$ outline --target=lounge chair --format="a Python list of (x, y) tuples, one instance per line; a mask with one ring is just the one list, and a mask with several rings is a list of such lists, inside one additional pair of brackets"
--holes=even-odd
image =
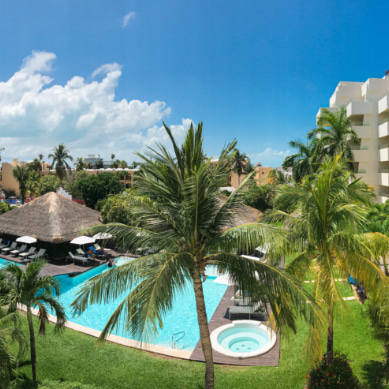
[(4, 240), (4, 242), (0, 244), (0, 249), (8, 247), (8, 246), (10, 242), (9, 240)]
[(9, 247), (2, 248), (2, 253), (7, 255), (10, 251), (16, 249), (17, 244), (16, 242), (12, 242), (11, 246)]
[(37, 258), (42, 258), (46, 256), (46, 250), (44, 249), (40, 249), (38, 252), (38, 253), (31, 255), (28, 256), (29, 259), (34, 260)]
[(230, 306), (229, 311), (229, 319), (232, 320), (231, 318), (233, 315), (237, 315), (248, 314), (249, 316), (249, 321), (251, 317), (251, 315), (262, 315), (266, 316), (266, 312), (265, 308), (262, 303), (263, 302), (258, 302), (250, 306)]
[(86, 259), (88, 255), (88, 253), (87, 253), (80, 248), (78, 248), (77, 250), (76, 248), (76, 251), (80, 256), (84, 256)]
[(26, 250), (27, 246), (28, 245), (24, 244), (22, 245), (18, 248), (14, 250), (13, 250), (9, 253), (16, 257), (22, 252), (24, 252)]
[(75, 255), (71, 252), (69, 252), (69, 256), (73, 261), (74, 264), (77, 261), (82, 263), (83, 265), (88, 264), (88, 258), (82, 256), (76, 255)]
[(36, 248), (34, 247), (30, 247), (30, 249), (26, 252), (24, 252), (18, 255), (23, 258), (23, 260), (27, 258), (31, 255), (35, 254)]
[(102, 247), (98, 244), (96, 243), (92, 246), (94, 246), (96, 250), (102, 250)]

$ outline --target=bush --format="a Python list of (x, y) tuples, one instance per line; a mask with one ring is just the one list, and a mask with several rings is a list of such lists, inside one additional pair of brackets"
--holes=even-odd
[(357, 378), (353, 375), (352, 370), (345, 354), (341, 354), (337, 352), (334, 355), (333, 363), (327, 365), (325, 355), (322, 358), (318, 365), (312, 368), (308, 373), (305, 388), (307, 389), (320, 388), (324, 389), (341, 388), (348, 389), (360, 388), (361, 386)]

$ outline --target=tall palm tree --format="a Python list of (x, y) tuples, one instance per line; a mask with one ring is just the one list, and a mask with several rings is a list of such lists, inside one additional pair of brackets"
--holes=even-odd
[(228, 272), (242, 290), (261, 295), (263, 300), (270, 302), (275, 320), (279, 327), (286, 325), (295, 328), (296, 309), (303, 311), (309, 321), (313, 321), (317, 305), (305, 303), (310, 297), (294, 278), (271, 265), (241, 257), (235, 253), (244, 250), (250, 251), (265, 241), (270, 244), (275, 255), (283, 240), (279, 229), (274, 226), (256, 223), (230, 228), (241, 206), (239, 193), (251, 177), (245, 178), (240, 187), (226, 200), (218, 190), (230, 176), (231, 158), (236, 141), (222, 149), (217, 166), (213, 166), (210, 159), (206, 159), (203, 149), (202, 122), (195, 131), (193, 123), (187, 133), (183, 148), (177, 145), (169, 128), (164, 124), (174, 150), (173, 156), (162, 144), (156, 149), (149, 149), (148, 157), (138, 154), (143, 163), (129, 202), (131, 213), (141, 227), (112, 224), (95, 227), (95, 231), (108, 231), (127, 247), (134, 245), (157, 248), (157, 253), (136, 259), (93, 278), (81, 289), (72, 305), (75, 313), (82, 313), (89, 304), (112, 301), (120, 293), (132, 289), (115, 311), (101, 333), (100, 341), (119, 325), (120, 319), (124, 318), (127, 330), (138, 340), (151, 341), (167, 311), (172, 307), (174, 296), (184, 289), (188, 278), (191, 282), (195, 297), (201, 344), (205, 360), (205, 388), (214, 388), (213, 356), (203, 291), (204, 273), (207, 264), (215, 264), (221, 272)]
[[(315, 281), (314, 296), (323, 300), (328, 312), (327, 351), (327, 364), (331, 363), (333, 358), (333, 314), (335, 308), (344, 306), (344, 302), (335, 280), (339, 277), (350, 274), (362, 282), (366, 290), (374, 291), (379, 287), (387, 284), (387, 280), (377, 264), (371, 260), (372, 250), (367, 251), (365, 247), (374, 246), (377, 237), (372, 234), (364, 234), (360, 233), (366, 221), (366, 208), (372, 201), (374, 194), (369, 190), (367, 185), (358, 180), (353, 180), (351, 172), (346, 169), (346, 163), (340, 156), (324, 162), (315, 176), (303, 178), (300, 184), (292, 187), (284, 186), (274, 200), (274, 209), (267, 217), (273, 221), (283, 219), (285, 228), (290, 232), (289, 241), (294, 245), (294, 249), (297, 254), (286, 270), (297, 277), (304, 277), (308, 268), (315, 274)], [(294, 209), (293, 213), (289, 214), (276, 209)]]
[(30, 169), (38, 174), (42, 168), (41, 161), (37, 158), (36, 158), (28, 165), (30, 168)]
[(19, 184), (19, 191), (20, 189), (21, 199), (22, 203), (24, 203), (26, 196), (28, 181), (30, 177), (30, 170), (28, 166), (24, 166), (16, 165), (15, 169), (13, 169), (13, 176), (15, 177)]
[(315, 139), (310, 142), (306, 144), (298, 141), (290, 141), (289, 144), (292, 147), (298, 149), (297, 153), (286, 157), (281, 167), (285, 170), (289, 167), (292, 167), (292, 172), (293, 178), (295, 182), (300, 182), (306, 175), (314, 173), (318, 169), (317, 146), (317, 140)]
[(75, 164), (74, 164), (76, 168), (76, 170), (77, 172), (85, 169), (86, 165), (84, 158), (80, 157), (79, 156), (76, 160)]
[[(246, 170), (246, 166), (249, 162), (249, 159), (245, 153), (242, 153), (237, 149), (236, 148), (232, 155), (233, 162), (233, 166), (232, 170), (237, 173), (238, 177), (238, 185), (240, 185), (240, 178), (242, 174), (247, 173), (249, 172), (247, 171)], [(250, 168), (251, 167), (253, 165), (249, 164)]]
[(71, 170), (71, 167), (66, 160), (73, 161), (73, 157), (69, 153), (69, 151), (64, 144), (61, 143), (58, 147), (54, 147), (53, 154), (49, 154), (47, 158), (53, 158), (52, 165), (51, 163), (51, 168), (55, 168), (56, 174), (60, 181), (63, 187), (63, 181), (67, 174), (67, 170)]
[(26, 194), (32, 197), (39, 196), (40, 192), (40, 178), (38, 174), (34, 172), (30, 172), (26, 187)]
[(347, 116), (347, 112), (345, 107), (341, 107), (340, 111), (334, 113), (327, 109), (322, 109), (321, 115), (317, 120), (318, 127), (308, 133), (308, 138), (311, 139), (318, 137), (318, 150), (320, 150), (322, 160), (326, 156), (334, 157), (341, 154), (343, 158), (347, 161), (347, 165), (349, 170), (353, 171), (353, 167), (354, 157), (349, 142), (350, 141), (359, 146), (360, 141), (356, 132), (352, 128), (352, 124), (350, 120)]
[(39, 154), (38, 156), (40, 161), (42, 161), (44, 157), (44, 155), (43, 154)]
[(32, 372), (34, 383), (36, 380), (36, 353), (35, 336), (32, 317), (32, 308), (38, 308), (38, 316), (40, 324), (39, 333), (44, 335), (47, 319), (48, 321), (48, 308), (52, 310), (57, 318), (55, 329), (57, 331), (62, 330), (66, 320), (64, 309), (56, 298), (60, 295), (60, 283), (55, 277), (49, 276), (41, 276), (40, 272), (47, 262), (39, 260), (31, 263), (24, 271), (17, 264), (10, 264), (1, 271), (5, 273), (9, 281), (9, 291), (5, 297), (7, 302), (13, 310), (16, 310), (17, 304), (21, 304), (27, 307), (27, 318), (29, 330)]
[(114, 162), (115, 157), (116, 158), (115, 154), (111, 154), (111, 158), (112, 164), (111, 162), (111, 167), (114, 167), (112, 166)]

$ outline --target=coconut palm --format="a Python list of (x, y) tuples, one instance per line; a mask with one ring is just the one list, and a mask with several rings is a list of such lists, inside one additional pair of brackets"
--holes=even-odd
[[(331, 363), (333, 356), (333, 315), (335, 308), (342, 308), (345, 304), (335, 280), (350, 274), (362, 282), (366, 290), (374, 292), (379, 286), (386, 285), (386, 278), (377, 264), (370, 259), (373, 251), (366, 251), (367, 246), (374, 247), (377, 236), (373, 234), (364, 234), (360, 233), (366, 221), (366, 208), (372, 201), (375, 195), (369, 190), (367, 185), (358, 180), (354, 180), (351, 172), (346, 169), (346, 163), (339, 154), (335, 159), (327, 159), (322, 165), (316, 175), (312, 177), (306, 176), (299, 185), (289, 186), (284, 186), (274, 200), (274, 210), (266, 217), (273, 221), (284, 219), (284, 226), (290, 233), (289, 240), (298, 254), (287, 268), (287, 272), (299, 277), (304, 277), (308, 267), (315, 276), (314, 296), (323, 300), (328, 312), (327, 351), (327, 364)], [(275, 209), (294, 209), (293, 213), (289, 214)]]
[(233, 166), (232, 170), (237, 173), (238, 177), (238, 185), (240, 185), (240, 178), (242, 174), (246, 174), (250, 172), (248, 171), (247, 170), (246, 165), (249, 164), (249, 170), (252, 166), (249, 160), (249, 159), (245, 153), (242, 153), (237, 149), (236, 148), (232, 155)]
[[(8, 389), (16, 368), (17, 366), (17, 361), (25, 354), (27, 343), (23, 332), (21, 329), (21, 321), (18, 312), (8, 312), (3, 306), (5, 301), (0, 299), (0, 389)], [(15, 341), (18, 345), (18, 353), (16, 357), (9, 348)]]
[(292, 147), (298, 149), (297, 153), (286, 157), (282, 165), (282, 167), (285, 171), (288, 167), (292, 167), (292, 172), (293, 178), (295, 182), (299, 182), (308, 174), (312, 174), (318, 169), (317, 140), (315, 139), (310, 142), (306, 144), (298, 141), (290, 141), (289, 144)]
[(52, 165), (51, 163), (51, 168), (55, 168), (57, 177), (58, 177), (61, 183), (61, 186), (63, 186), (63, 181), (67, 174), (67, 170), (71, 170), (71, 168), (67, 161), (74, 161), (72, 157), (69, 153), (69, 151), (64, 144), (60, 144), (58, 147), (54, 147), (53, 154), (49, 154), (47, 158), (53, 158)]
[(115, 154), (111, 154), (111, 158), (112, 164), (111, 162), (111, 167), (114, 167), (112, 166), (114, 162), (115, 157), (116, 158)]
[(80, 157), (79, 156), (76, 160), (75, 164), (74, 164), (76, 168), (76, 170), (77, 172), (85, 169), (86, 164), (84, 158)]
[(44, 335), (47, 319), (48, 321), (48, 309), (52, 310), (57, 318), (55, 327), (55, 331), (59, 331), (63, 328), (66, 318), (64, 309), (56, 298), (60, 295), (60, 283), (55, 277), (49, 276), (41, 276), (40, 272), (47, 262), (39, 260), (32, 262), (24, 271), (17, 264), (10, 264), (0, 271), (7, 275), (9, 286), (9, 290), (5, 297), (12, 310), (16, 310), (17, 303), (25, 306), (27, 310), (27, 318), (29, 330), (32, 372), (34, 383), (36, 380), (36, 355), (35, 336), (32, 315), (32, 309), (37, 307), (39, 322), (40, 322), (39, 333)]
[(350, 120), (347, 116), (347, 112), (345, 107), (341, 107), (340, 111), (334, 113), (327, 109), (323, 108), (320, 116), (317, 121), (318, 127), (309, 132), (307, 136), (311, 139), (318, 137), (317, 149), (322, 159), (326, 156), (334, 157), (341, 154), (343, 158), (347, 161), (347, 165), (349, 170), (353, 171), (353, 167), (354, 157), (349, 142), (350, 141), (356, 145), (360, 145), (360, 141), (356, 132), (352, 128), (352, 124)]
[(34, 172), (30, 172), (28, 181), (26, 187), (26, 194), (32, 197), (39, 196), (40, 192), (40, 179), (39, 175)]
[(19, 187), (21, 198), (22, 203), (24, 203), (26, 197), (27, 187), (30, 176), (30, 170), (28, 166), (24, 166), (16, 165), (15, 169), (13, 169), (13, 175), (18, 182), (19, 183)]
[(215, 264), (221, 272), (228, 272), (242, 290), (261, 295), (262, 300), (270, 303), (275, 321), (280, 328), (285, 324), (295, 329), (296, 310), (304, 313), (309, 321), (313, 321), (317, 304), (306, 304), (306, 300), (311, 298), (294, 278), (271, 265), (235, 255), (237, 251), (252, 251), (259, 243), (268, 242), (275, 257), (284, 240), (276, 226), (255, 223), (232, 227), (234, 218), (241, 208), (240, 193), (251, 177), (246, 178), (235, 192), (227, 199), (221, 194), (219, 188), (224, 185), (230, 174), (231, 158), (236, 141), (223, 148), (216, 166), (211, 163), (211, 158), (206, 159), (203, 149), (202, 122), (195, 131), (192, 123), (182, 148), (177, 145), (169, 128), (164, 125), (174, 150), (173, 156), (162, 144), (156, 149), (149, 149), (148, 156), (137, 154), (143, 163), (129, 201), (131, 213), (141, 227), (112, 224), (94, 227), (94, 231), (105, 231), (115, 236), (125, 247), (138, 246), (156, 248), (157, 253), (136, 259), (93, 278), (81, 289), (72, 305), (75, 313), (82, 313), (91, 303), (112, 301), (121, 293), (132, 289), (117, 308), (101, 333), (100, 341), (119, 326), (122, 318), (125, 327), (133, 338), (150, 342), (162, 323), (165, 314), (172, 306), (175, 295), (181, 292), (190, 280), (195, 297), (201, 344), (205, 360), (205, 388), (214, 388), (213, 356), (204, 298), (203, 283), (206, 278), (204, 272), (207, 264)]
[(38, 156), (40, 161), (42, 161), (44, 157), (44, 155), (43, 154), (39, 154)]
[(38, 175), (42, 168), (41, 161), (37, 158), (35, 158), (32, 162), (28, 164), (28, 165), (32, 171), (37, 173)]

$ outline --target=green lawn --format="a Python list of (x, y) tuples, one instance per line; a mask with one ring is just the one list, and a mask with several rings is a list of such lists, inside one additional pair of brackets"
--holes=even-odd
[[(53, 326), (49, 325), (46, 336), (37, 336), (37, 371), (38, 379), (63, 380), (69, 382), (80, 382), (85, 384), (94, 385), (98, 388), (201, 388), (203, 383), (204, 365), (200, 363), (163, 358), (144, 352), (107, 343), (102, 346), (95, 346), (95, 339), (68, 329), (60, 335), (53, 335)], [(254, 388), (273, 389), (302, 388), (309, 364), (304, 360), (303, 347), (308, 328), (301, 322), (296, 335), (284, 331), (281, 342), (281, 358), (279, 367), (232, 367), (216, 366), (216, 388)], [(352, 366), (357, 375), (362, 379), (362, 367), (371, 360), (382, 361), (384, 357), (382, 344), (377, 340), (372, 338), (367, 320), (362, 314), (362, 306), (357, 302), (351, 301), (346, 304), (351, 308), (341, 317), (335, 319), (335, 348), (345, 352), (352, 361)], [(31, 368), (27, 357), (20, 368), (20, 372), (27, 376), (26, 383), (19, 388), (30, 388)]]
[[(349, 283), (343, 282), (339, 281), (341, 282), (336, 282), (338, 288), (343, 297), (349, 297), (354, 296), (354, 294)], [(316, 285), (312, 282), (308, 283), (305, 283), (304, 286), (307, 291), (312, 294), (313, 293), (314, 285)]]

